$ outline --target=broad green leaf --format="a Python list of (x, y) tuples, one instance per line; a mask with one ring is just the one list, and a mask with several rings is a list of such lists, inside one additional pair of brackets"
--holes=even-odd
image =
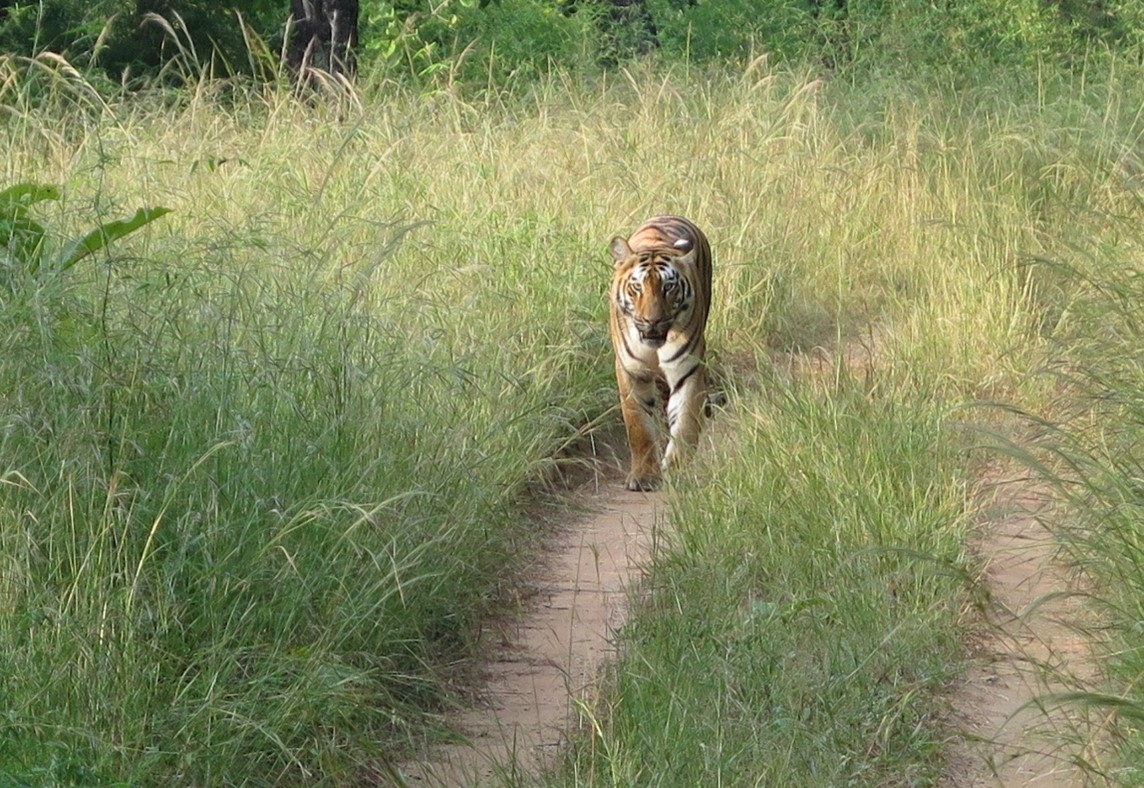
[(80, 260), (102, 249), (113, 241), (125, 236), (171, 211), (171, 209), (161, 207), (159, 208), (141, 208), (130, 219), (113, 221), (103, 224), (68, 246), (61, 256), (58, 267), (60, 271), (67, 270)]
[(0, 192), (0, 204), (6, 204), (19, 210), (29, 205), (46, 200), (58, 200), (61, 194), (59, 188), (55, 186), (23, 182), (9, 187)]

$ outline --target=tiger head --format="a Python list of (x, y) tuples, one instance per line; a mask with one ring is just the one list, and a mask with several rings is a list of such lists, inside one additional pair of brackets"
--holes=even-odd
[(686, 238), (677, 239), (672, 246), (659, 246), (634, 251), (625, 239), (616, 236), (611, 242), (611, 253), (615, 263), (614, 300), (620, 312), (638, 331), (641, 341), (653, 348), (664, 346), (669, 331), (679, 318), (693, 308), (694, 291), (686, 275), (689, 265), (693, 267), (696, 254), (693, 244)]

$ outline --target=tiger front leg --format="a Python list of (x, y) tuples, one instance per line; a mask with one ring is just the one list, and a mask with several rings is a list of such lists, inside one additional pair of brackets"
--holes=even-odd
[(626, 488), (631, 491), (650, 491), (658, 488), (661, 482), (661, 471), (656, 418), (657, 402), (657, 389), (653, 378), (638, 378), (629, 374), (617, 361), (616, 374), (621, 402), (621, 410), (625, 426), (631, 457), (630, 471), (627, 479)]
[(667, 407), (667, 414), (670, 437), (663, 461), (663, 470), (675, 467), (697, 447), (707, 398), (706, 371), (701, 361), (695, 360), (695, 364), (678, 376), (669, 375), (668, 380), (670, 391)]

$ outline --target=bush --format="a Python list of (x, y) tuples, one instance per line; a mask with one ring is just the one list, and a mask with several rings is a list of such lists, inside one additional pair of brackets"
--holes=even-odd
[(753, 52), (764, 51), (786, 57), (802, 54), (810, 44), (813, 19), (804, 0), (768, 0), (764, 3), (747, 0), (731, 0), (680, 5), (679, 0), (654, 0), (652, 7), (658, 29), (661, 48), (669, 58), (683, 58), (701, 62), (724, 58), (741, 58), (750, 56)]
[(421, 27), (424, 40), (438, 44), (462, 79), (497, 85), (514, 80), (531, 79), (548, 72), (553, 65), (580, 65), (591, 58), (593, 29), (588, 14), (562, 14), (553, 4), (537, 0), (502, 0), (482, 7), (470, 0), (454, 5), (455, 12), (449, 16), (433, 16)]
[(250, 61), (247, 40), (239, 20), (265, 39), (278, 35), (286, 22), (287, 4), (268, 0), (252, 0), (227, 4), (199, 1), (173, 3), (168, 0), (99, 0), (90, 3), (73, 0), (44, 0), (40, 2), (14, 1), (9, 8), (0, 7), (0, 53), (30, 56), (47, 51), (57, 52), (78, 66), (100, 66), (118, 82), (126, 76), (153, 74), (174, 55), (169, 37), (159, 25), (145, 22), (148, 13), (167, 19), (184, 40), (180, 43), (201, 68), (213, 64), (217, 73), (242, 72)]
[(78, 0), (44, 0), (37, 2), (15, 0), (0, 6), (0, 53), (20, 55), (29, 57), (44, 51), (53, 51), (72, 57), (91, 56), (99, 36), (117, 15), (130, 13), (134, 4), (125, 0), (97, 0), (93, 2), (82, 2)]

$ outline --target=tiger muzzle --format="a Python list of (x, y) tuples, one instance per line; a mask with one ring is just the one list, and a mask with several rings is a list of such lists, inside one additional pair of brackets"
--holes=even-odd
[(654, 323), (649, 325), (636, 325), (642, 342), (654, 348), (658, 348), (664, 345), (666, 341), (668, 332), (672, 324), (671, 321)]

